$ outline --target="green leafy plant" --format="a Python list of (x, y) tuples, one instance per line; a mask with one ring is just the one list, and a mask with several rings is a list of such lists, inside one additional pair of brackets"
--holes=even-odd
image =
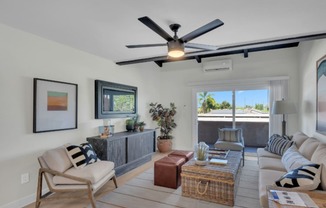
[(161, 135), (158, 139), (172, 139), (171, 133), (174, 128), (178, 125), (174, 122), (174, 117), (176, 113), (176, 108), (174, 103), (170, 103), (170, 107), (169, 108), (165, 108), (161, 105), (163, 104), (154, 103), (150, 103), (150, 108), (149, 112), (151, 115), (153, 121), (156, 121), (158, 126), (159, 126)]

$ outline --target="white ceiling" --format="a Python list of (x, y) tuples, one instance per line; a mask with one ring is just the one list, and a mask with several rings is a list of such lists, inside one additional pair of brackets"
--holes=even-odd
[(193, 43), (198, 43), (222, 46), (296, 36), (326, 32), (326, 11), (326, 1), (322, 0), (204, 0), (163, 0), (159, 1), (153, 0), (0, 0), (0, 23), (79, 49), (111, 60), (115, 62), (140, 58), (165, 55), (167, 51), (166, 47), (161, 47), (141, 49), (129, 49), (124, 46), (130, 44), (165, 43), (164, 39), (137, 20), (140, 16), (148, 16), (170, 34), (173, 35), (168, 26), (172, 23), (182, 24), (178, 34), (180, 38), (186, 34), (217, 18), (223, 21), (224, 25), (191, 41)]

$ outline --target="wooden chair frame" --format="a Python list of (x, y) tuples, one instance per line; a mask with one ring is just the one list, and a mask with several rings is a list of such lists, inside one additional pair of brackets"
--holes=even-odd
[[(59, 199), (54, 197), (49, 198), (45, 198), (55, 192), (62, 192), (60, 193), (67, 192), (75, 192), (84, 191), (88, 193), (88, 197), (90, 201), (93, 208), (96, 208), (94, 193), (98, 190), (93, 190), (91, 181), (90, 180), (66, 174), (46, 168), (40, 168), (39, 170), (38, 177), (38, 181), (36, 199), (35, 208), (39, 208), (41, 201), (42, 201), (50, 199)], [(71, 185), (73, 186), (80, 185), (86, 185), (86, 187), (66, 189), (54, 188), (49, 180), (51, 180), (45, 175), (48, 174), (65, 177), (65, 178), (74, 180), (79, 183), (75, 185)], [(43, 175), (50, 191), (43, 195), (42, 194), (42, 193)], [(109, 180), (113, 180), (114, 183), (116, 188), (118, 187), (115, 175)], [(102, 186), (105, 184), (104, 182)], [(64, 186), (66, 185), (62, 185), (60, 186)]]

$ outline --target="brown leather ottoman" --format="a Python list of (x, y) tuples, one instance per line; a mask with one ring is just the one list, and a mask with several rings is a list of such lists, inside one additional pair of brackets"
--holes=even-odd
[(177, 157), (181, 157), (185, 158), (186, 161), (184, 162), (188, 162), (188, 161), (193, 158), (194, 152), (191, 151), (177, 150), (175, 151), (174, 151), (167, 156), (171, 157), (169, 156)]
[(161, 186), (174, 189), (178, 188), (181, 184), (181, 174), (180, 176), (181, 170), (181, 166), (185, 163), (185, 159), (181, 157), (164, 157), (154, 163), (154, 185)]

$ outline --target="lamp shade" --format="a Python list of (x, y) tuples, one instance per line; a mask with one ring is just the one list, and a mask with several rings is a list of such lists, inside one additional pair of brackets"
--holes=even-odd
[(296, 109), (294, 103), (290, 102), (286, 100), (282, 100), (280, 101), (274, 101), (273, 103), (272, 110), (272, 114), (291, 114), (296, 113)]

